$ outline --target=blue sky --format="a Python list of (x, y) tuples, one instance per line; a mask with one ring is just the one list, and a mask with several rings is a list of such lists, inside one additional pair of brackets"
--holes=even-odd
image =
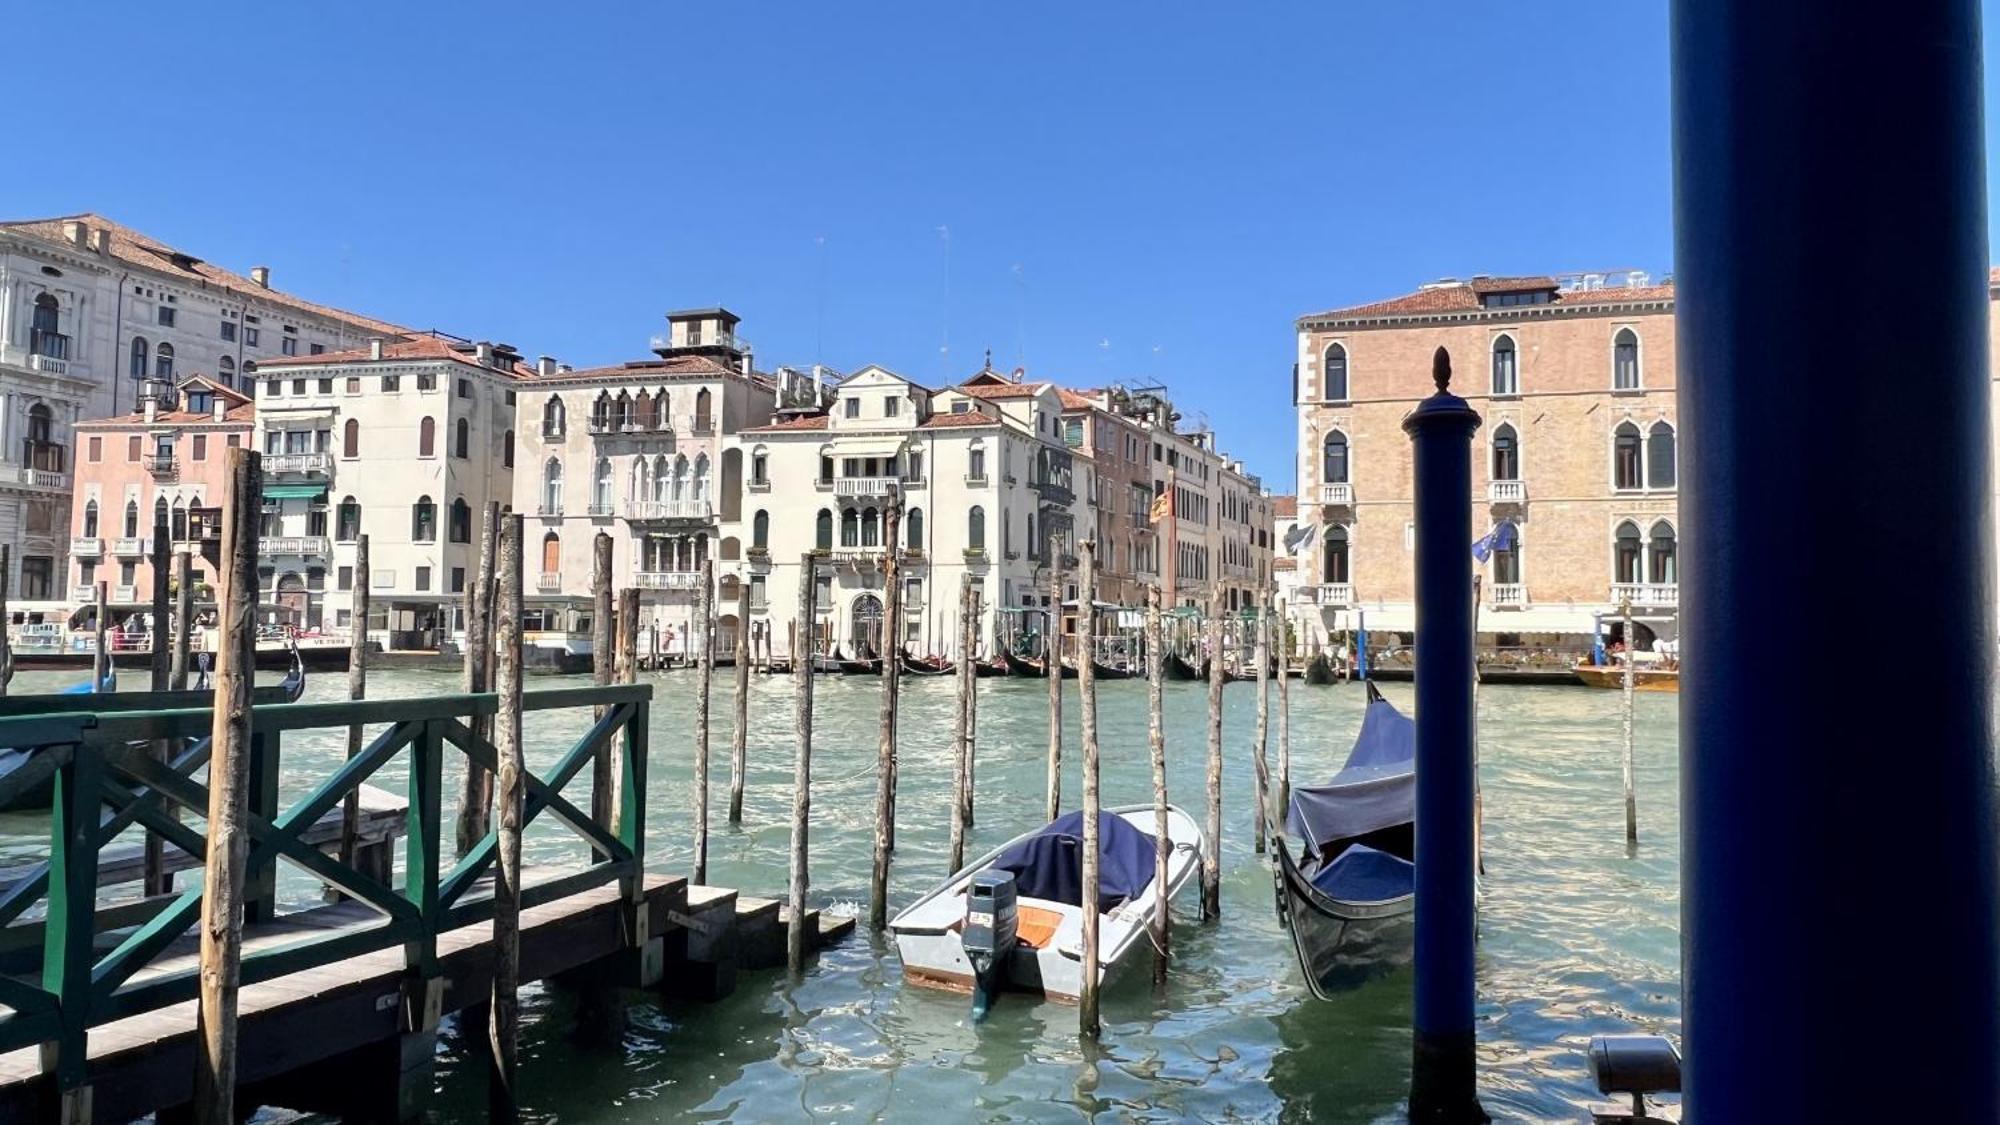
[[(404, 323), (504, 341), (580, 365), (641, 357), (665, 309), (724, 303), (742, 316), (761, 363), (883, 364), (933, 386), (974, 371), (990, 346), (996, 364), (1075, 385), (1162, 380), (1277, 492), (1291, 488), (1290, 323), (1300, 313), (1397, 294), (1432, 276), (1672, 266), (1665, 2), (1313, 4), (784, 4), (292, 5), (61, 13), (61, 48), (13, 53), (13, 88), (47, 115), (31, 173), (10, 176), (0, 211), (14, 218), (96, 209), (225, 266), (271, 265), (280, 288)], [(81, 51), (115, 71), (114, 81), (75, 81)]]

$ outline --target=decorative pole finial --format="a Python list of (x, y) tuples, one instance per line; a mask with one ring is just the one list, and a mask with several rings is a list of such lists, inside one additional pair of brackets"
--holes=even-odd
[(1450, 356), (1446, 347), (1440, 345), (1434, 353), (1432, 374), (1438, 393), (1447, 393), (1452, 373)]

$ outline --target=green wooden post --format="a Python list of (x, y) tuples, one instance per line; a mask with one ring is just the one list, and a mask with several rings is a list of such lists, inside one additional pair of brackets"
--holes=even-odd
[(43, 1071), (54, 1075), (60, 1101), (59, 1118), (63, 1123), (91, 1121), (87, 1058), (87, 1036), (92, 969), (95, 958), (93, 942), (97, 869), (100, 758), (94, 750), (80, 745), (69, 748), (73, 756), (56, 772), (50, 831), (51, 848), (47, 924), (44, 936), (43, 988), (57, 997), (59, 1026), (58, 1038), (43, 1046)]
[[(275, 824), (281, 813), (278, 790), (280, 771), (280, 736), (276, 731), (256, 729), (253, 709), (253, 729), (250, 748), (247, 792), (249, 812)], [(272, 920), (275, 914), (277, 858), (274, 853), (246, 873), (244, 896), (244, 916), (246, 925)]]
[(418, 1120), (435, 1084), (435, 1049), (445, 981), (438, 973), (437, 944), (441, 913), (439, 906), (440, 853), (444, 845), (442, 810), (444, 727), (441, 720), (423, 720), (421, 734), (411, 742), (407, 795), (405, 898), (416, 907), (419, 917), (417, 930), (406, 939), (406, 975), (402, 1003), (402, 1032), (397, 1094), (398, 1120)]

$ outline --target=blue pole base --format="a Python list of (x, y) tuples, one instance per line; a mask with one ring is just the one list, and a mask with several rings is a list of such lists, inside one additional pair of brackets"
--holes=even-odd
[(1420, 1125), (1484, 1125), (1492, 1120), (1479, 1103), (1476, 1090), (1476, 1065), (1475, 1036), (1473, 1032), (1431, 1033), (1415, 1031), (1409, 1120)]

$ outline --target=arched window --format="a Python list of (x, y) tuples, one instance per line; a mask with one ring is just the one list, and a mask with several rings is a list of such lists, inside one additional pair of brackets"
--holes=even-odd
[(629, 429), (633, 426), (634, 419), (633, 401), (628, 391), (622, 390), (613, 402), (613, 420), (620, 430)]
[(139, 506), (136, 500), (129, 500), (125, 510), (124, 531), (124, 538), (136, 538), (139, 533)]
[(1651, 530), (1648, 564), (1649, 581), (1656, 584), (1672, 585), (1677, 583), (1677, 544), (1675, 531), (1667, 521), (1656, 521)]
[(655, 402), (648, 391), (642, 389), (634, 401), (634, 422), (641, 429), (652, 429), (656, 427), (656, 411)]
[(503, 434), (502, 453), (503, 467), (509, 469), (514, 467), (515, 454), (514, 443), (514, 430), (508, 429)]
[(414, 504), (412, 510), (412, 541), (422, 543), (434, 542), (436, 538), (436, 507), (430, 496), (424, 495)]
[(561, 551), (559, 535), (555, 532), (550, 531), (545, 534), (542, 544), (541, 571), (544, 575), (558, 575), (560, 571)]
[(60, 306), (56, 296), (45, 292), (38, 295), (33, 303), (31, 327), (30, 349), (33, 354), (60, 359), (67, 359), (67, 340), (60, 336)]
[(84, 517), (82, 538), (97, 538), (99, 527), (99, 508), (95, 499), (87, 501), (84, 510)]
[(1321, 557), (1322, 567), (1322, 582), (1328, 584), (1346, 584), (1349, 580), (1349, 539), (1346, 527), (1335, 525), (1327, 528), (1323, 538)]
[(351, 495), (344, 498), (336, 510), (336, 540), (344, 542), (357, 541), (360, 535), (361, 509), (357, 500)]
[(139, 379), (145, 378), (149, 372), (150, 349), (149, 343), (144, 337), (134, 336), (131, 342), (129, 372), (132, 378)]
[(462, 497), (454, 499), (450, 507), (448, 530), (450, 541), (456, 543), (471, 543), (471, 509)]
[(674, 465), (674, 474), (671, 491), (671, 498), (677, 502), (686, 498), (689, 470), (688, 461), (684, 455), (677, 455)]
[(1642, 387), (1638, 337), (1631, 328), (1622, 328), (1614, 335), (1613, 358), (1613, 390), (1636, 390)]
[(671, 466), (664, 454), (659, 454), (654, 458), (652, 472), (651, 499), (657, 502), (663, 502), (668, 499), (671, 480)]
[(170, 343), (162, 342), (157, 348), (155, 354), (155, 377), (164, 381), (171, 381), (174, 375), (174, 349)]
[(706, 453), (700, 453), (694, 463), (693, 490), (692, 499), (698, 504), (706, 503), (709, 497), (710, 475), (710, 463)]
[(53, 442), (53, 413), (46, 404), (37, 403), (30, 407), (28, 414), (29, 429), (28, 440), (37, 445)]
[[(164, 526), (170, 527), (170, 508), (166, 495), (161, 495), (156, 500), (154, 516), (154, 528), (158, 529)], [(266, 514), (270, 513), (272, 509), (266, 508)]]
[(545, 439), (560, 439), (564, 437), (566, 425), (566, 414), (563, 402), (559, 395), (551, 395), (545, 403), (543, 414), (543, 435)]
[(177, 497), (172, 506), (170, 518), (170, 537), (176, 541), (185, 541), (188, 537), (187, 510), (184, 500)]
[(1497, 585), (1512, 585), (1520, 583), (1521, 539), (1518, 525), (1509, 525), (1512, 529), (1510, 534), (1496, 537), (1496, 542), (1491, 554), (1492, 570), (1492, 581)]
[(656, 428), (669, 430), (673, 429), (673, 420), (671, 414), (672, 401), (670, 393), (667, 388), (663, 387), (658, 389), (655, 396), (656, 410)]
[(1519, 455), (1516, 431), (1510, 423), (1503, 423), (1493, 432), (1491, 479), (1497, 481), (1514, 481), (1519, 479)]
[(968, 549), (983, 550), (985, 546), (986, 521), (983, 506), (973, 506), (968, 512), (967, 539)]
[(833, 520), (830, 511), (822, 508), (817, 514), (815, 528), (815, 548), (821, 550), (830, 550), (833, 543)]
[(754, 514), (752, 532), (752, 547), (756, 549), (768, 549), (769, 529), (769, 516), (767, 511), (759, 510)]
[(921, 509), (911, 509), (905, 521), (906, 527), (906, 548), (914, 551), (923, 549), (925, 543), (923, 531), (924, 517)]
[(563, 489), (562, 461), (552, 455), (545, 464), (541, 504), (541, 513), (551, 515), (560, 515), (562, 511)]
[(628, 494), (634, 502), (645, 500), (650, 494), (651, 474), (649, 460), (642, 455), (634, 458), (632, 465), (628, 487)]
[(242, 362), (240, 370), (240, 386), (248, 392), (254, 394), (254, 378), (257, 368), (255, 361), (246, 359)]
[(880, 516), (877, 509), (871, 507), (863, 511), (861, 518), (862, 546), (867, 547), (872, 547), (880, 545), (879, 533), (880, 523)]
[(1647, 444), (1647, 487), (1654, 489), (1668, 489), (1676, 487), (1676, 455), (1674, 426), (1661, 419), (1649, 428)]
[(593, 430), (604, 430), (609, 428), (611, 421), (612, 400), (607, 391), (601, 391), (592, 404), (591, 426)]
[(1349, 398), (1347, 353), (1344, 346), (1336, 343), (1328, 346), (1324, 354), (1323, 365), (1323, 400), (1331, 402), (1345, 401)]
[(845, 509), (841, 515), (841, 547), (855, 547), (859, 545), (859, 513), (853, 509)]
[(218, 373), (220, 381), (224, 386), (232, 388), (237, 387), (235, 362), (232, 357), (225, 355), (218, 360)]
[(1344, 434), (1336, 430), (1327, 435), (1323, 443), (1323, 457), (1322, 484), (1349, 483), (1349, 455), (1348, 440)]
[(1616, 527), (1614, 542), (1614, 582), (1621, 584), (1636, 584), (1644, 581), (1642, 567), (1640, 531), (1636, 524), (1626, 520)]
[(1619, 425), (1614, 432), (1614, 487), (1619, 490), (1637, 490), (1643, 487), (1640, 432), (1637, 426), (1628, 421)]
[(1511, 336), (1503, 333), (1493, 343), (1491, 360), (1492, 394), (1496, 396), (1513, 396), (1519, 393), (1519, 386), (1515, 343)]
[(434, 455), (435, 447), (435, 421), (432, 417), (426, 416), (420, 420), (419, 435), (419, 456), (429, 457)]
[(343, 426), (342, 449), (342, 457), (347, 458), (357, 458), (359, 454), (359, 425), (357, 419), (350, 418), (346, 420)]
[(610, 460), (605, 457), (599, 457), (593, 483), (592, 506), (593, 515), (609, 515), (613, 506), (613, 474)]
[(695, 400), (694, 421), (694, 428), (697, 433), (709, 431), (712, 427), (712, 395), (708, 389), (704, 388), (697, 392)]
[(469, 420), (461, 417), (454, 423), (454, 456), (461, 459), (468, 459), (470, 455)]
[(703, 562), (708, 559), (708, 536), (704, 533), (695, 536), (694, 555), (694, 569), (698, 569)]

